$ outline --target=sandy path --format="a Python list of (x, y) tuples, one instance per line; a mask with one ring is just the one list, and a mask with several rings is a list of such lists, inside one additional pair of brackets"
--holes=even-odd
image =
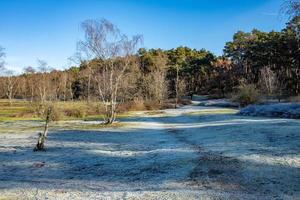
[[(294, 120), (241, 117), (229, 114), (193, 115), (188, 114), (193, 112), (210, 111), (214, 113), (214, 108), (195, 106), (187, 106), (176, 110), (167, 110), (163, 113), (155, 114), (137, 113), (137, 116), (122, 121), (126, 125), (118, 128), (110, 128), (94, 130), (53, 130), (49, 135), (46, 152), (33, 152), (32, 148), (36, 141), (36, 133), (28, 130), (18, 134), (5, 133), (0, 135), (0, 197), (23, 199), (202, 199), (300, 199), (300, 121)], [(12, 124), (0, 124), (0, 127), (11, 126), (11, 131), (18, 128), (13, 128)]]

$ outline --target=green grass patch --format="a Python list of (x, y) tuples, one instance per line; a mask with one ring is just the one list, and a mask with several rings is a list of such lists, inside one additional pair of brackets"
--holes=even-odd
[(37, 121), (41, 120), (41, 118), (33, 117), (20, 117), (4, 116), (0, 116), (0, 122), (11, 121)]
[[(104, 115), (89, 115), (91, 116), (87, 116), (82, 119), (85, 121), (102, 121), (104, 117)], [(127, 113), (123, 113), (117, 114), (117, 119), (127, 118), (134, 117), (135, 117), (135, 113), (133, 112), (125, 112)], [(70, 119), (69, 117), (68, 119)]]
[(165, 114), (165, 112), (160, 110), (155, 110), (157, 111), (149, 111), (144, 114), (151, 115), (158, 115)]
[[(116, 122), (112, 124), (106, 125), (101, 124), (101, 122), (97, 123), (86, 123), (83, 121), (60, 121), (58, 122), (51, 122), (49, 126), (49, 131), (68, 130), (99, 130), (107, 128), (115, 128), (126, 127), (128, 123), (120, 122)], [(30, 133), (35, 133), (42, 132), (44, 129), (44, 122), (42, 121), (19, 121), (17, 122), (0, 122), (0, 134), (8, 134), (12, 133), (15, 134), (27, 132)]]
[(225, 108), (227, 109), (223, 108), (225, 109), (206, 109), (198, 111), (192, 112), (187, 113), (186, 115), (190, 115), (194, 116), (199, 115), (213, 115), (230, 114), (235, 114), (239, 111), (237, 109), (233, 109)]
[[(61, 121), (72, 120), (80, 119), (89, 121), (94, 120), (102, 120), (103, 118), (104, 109), (100, 102), (72, 101), (68, 101), (64, 102), (62, 101), (53, 102), (55, 108), (55, 112), (57, 115), (57, 120)], [(7, 100), (0, 100), (0, 121), (8, 121), (31, 120), (41, 120), (41, 116), (38, 116), (37, 107), (38, 109), (38, 103), (32, 103), (28, 101), (22, 100), (13, 100), (11, 103)], [(122, 112), (124, 113), (117, 114), (117, 118), (122, 118), (131, 117), (134, 115), (133, 112)]]
[(105, 128), (116, 128), (125, 127), (127, 124), (123, 122), (116, 122), (112, 124), (105, 125), (103, 124), (99, 121), (99, 123), (86, 124), (86, 123), (67, 121), (63, 121), (59, 122), (55, 122), (50, 124), (50, 129), (55, 130), (95, 130)]
[(17, 200), (19, 198), (14, 197), (10, 197), (0, 196), (0, 200)]
[(7, 100), (0, 100), (0, 121), (6, 121), (25, 120), (31, 120), (37, 118), (31, 114), (28, 114), (32, 112), (32, 106), (30, 106), (30, 102), (26, 101), (19, 100), (15, 100), (10, 104), (11, 103)]
[(116, 122), (112, 124), (105, 125), (98, 123), (100, 124), (84, 124), (76, 126), (73, 128), (80, 130), (98, 129), (105, 128), (118, 128), (125, 127), (126, 125), (126, 123), (120, 122)]

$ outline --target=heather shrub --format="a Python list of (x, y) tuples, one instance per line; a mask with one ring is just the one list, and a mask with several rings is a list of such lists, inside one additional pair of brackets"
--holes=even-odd
[(259, 91), (254, 84), (244, 84), (240, 86), (239, 86), (236, 93), (233, 96), (233, 101), (239, 103), (241, 107), (244, 107), (248, 105), (257, 103), (261, 100), (260, 99), (261, 96)]

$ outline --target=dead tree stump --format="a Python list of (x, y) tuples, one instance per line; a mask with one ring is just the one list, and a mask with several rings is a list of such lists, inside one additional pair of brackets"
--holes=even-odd
[(37, 144), (35, 148), (34, 147), (34, 151), (45, 151), (44, 144), (47, 137), (48, 130), (49, 126), (50, 118), (51, 120), (52, 107), (50, 106), (47, 111), (46, 120), (44, 131), (43, 133), (39, 133), (39, 136)]

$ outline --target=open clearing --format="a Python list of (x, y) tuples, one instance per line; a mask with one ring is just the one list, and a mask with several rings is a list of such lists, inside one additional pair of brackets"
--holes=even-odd
[(285, 119), (244, 117), (234, 115), (235, 110), (212, 107), (195, 106), (191, 105), (175, 110), (171, 109), (160, 112), (136, 112), (135, 116), (121, 119), (117, 126), (106, 128), (98, 128), (95, 121), (67, 121), (56, 124), (51, 130), (46, 143), (47, 152), (32, 152), (37, 140), (37, 131), (41, 129), (42, 122), (35, 121), (0, 122), (0, 198), (9, 199), (202, 199), (300, 199), (300, 120)]

